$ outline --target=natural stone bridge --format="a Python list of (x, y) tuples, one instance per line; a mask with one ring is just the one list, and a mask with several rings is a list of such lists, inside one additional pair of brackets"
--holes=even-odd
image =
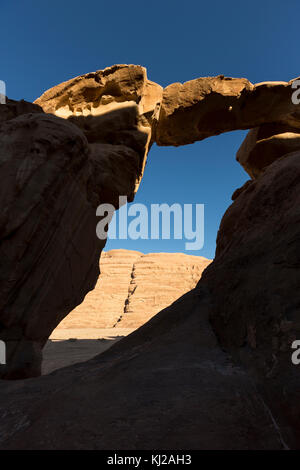
[[(183, 145), (236, 129), (251, 129), (237, 154), (237, 159), (253, 180), (260, 177), (274, 160), (298, 150), (300, 146), (300, 106), (291, 101), (296, 82), (265, 82), (254, 85), (244, 78), (210, 77), (196, 79), (183, 84), (175, 83), (165, 88), (147, 79), (146, 68), (134, 65), (116, 65), (109, 68), (74, 78), (47, 91), (33, 103), (8, 101), (0, 107), (0, 161), (1, 181), (0, 198), (2, 210), (0, 220), (1, 239), (0, 294), (0, 339), (7, 343), (7, 366), (0, 369), (2, 378), (23, 378), (40, 375), (42, 349), (54, 328), (84, 297), (94, 287), (99, 274), (99, 258), (105, 242), (96, 238), (96, 207), (101, 203), (112, 203), (117, 207), (119, 195), (126, 195), (131, 202), (143, 176), (148, 152), (154, 142), (158, 145)], [(215, 310), (214, 316), (216, 329), (222, 332), (224, 325)], [(213, 269), (209, 267), (207, 274), (208, 284)], [(226, 345), (231, 333), (226, 329)], [(215, 295), (222, 296), (222, 288)], [(243, 189), (249, 191), (249, 182)], [(222, 252), (222, 242), (217, 251)]]

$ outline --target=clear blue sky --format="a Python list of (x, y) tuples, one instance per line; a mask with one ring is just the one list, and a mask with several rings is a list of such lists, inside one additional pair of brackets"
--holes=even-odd
[[(8, 97), (32, 101), (47, 89), (69, 78), (118, 63), (140, 64), (147, 67), (148, 77), (164, 86), (177, 81), (183, 82), (197, 77), (222, 74), (235, 77), (245, 77), (254, 83), (267, 80), (288, 80), (300, 75), (299, 52), (300, 0), (254, 0), (247, 2), (232, 0), (208, 2), (194, 1), (161, 1), (144, 2), (140, 1), (58, 0), (11, 0), (1, 4), (1, 71), (0, 78), (6, 82)], [(231, 193), (248, 179), (247, 175), (235, 160), (235, 154), (246, 132), (237, 131), (219, 136), (188, 146), (177, 148), (159, 148), (154, 146), (149, 155), (145, 176), (135, 201), (147, 203), (205, 203), (205, 243), (202, 251), (189, 253), (210, 257), (214, 256), (216, 234), (222, 215), (230, 203)], [(184, 240), (138, 241), (108, 241), (107, 249), (123, 247), (143, 251), (184, 251)]]

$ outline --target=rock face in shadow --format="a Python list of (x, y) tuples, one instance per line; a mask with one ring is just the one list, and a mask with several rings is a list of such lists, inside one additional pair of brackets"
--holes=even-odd
[(274, 123), (270, 124), (266, 124), (250, 130), (239, 149), (236, 156), (237, 160), (253, 179), (257, 178), (264, 170), (268, 166), (275, 161), (282, 157), (300, 149), (300, 129), (295, 128), (279, 123)]
[[(136, 190), (143, 174), (148, 151), (153, 141), (152, 130), (153, 117), (161, 100), (163, 90), (161, 86), (147, 79), (146, 68), (136, 65), (115, 65), (105, 69), (79, 76), (52, 88), (35, 101), (44, 111), (69, 120), (80, 128), (87, 138), (92, 150), (92, 155), (95, 161), (99, 161), (104, 175), (101, 175), (106, 191), (111, 192), (111, 182), (108, 177), (112, 175), (111, 168), (118, 182), (118, 190), (116, 196), (125, 195), (123, 169), (129, 162), (136, 167)], [(133, 200), (134, 190), (127, 199)]]
[(8, 120), (13, 119), (21, 115), (33, 113), (42, 113), (43, 111), (41, 107), (37, 105), (23, 100), (17, 101), (10, 99), (6, 98), (6, 104), (0, 104), (0, 124)]
[[(292, 98), (296, 91), (299, 78), (285, 82), (271, 81), (253, 84), (245, 78), (234, 78), (221, 75), (214, 77), (202, 77), (183, 83), (174, 83), (163, 89), (157, 84), (147, 79), (146, 68), (135, 65), (115, 65), (105, 69), (80, 76), (58, 85), (47, 91), (35, 101), (44, 111), (70, 120), (82, 129), (90, 143), (119, 143), (132, 147), (131, 143), (136, 125), (144, 134), (139, 146), (136, 141), (134, 147), (139, 155), (139, 176), (136, 183), (136, 189), (140, 182), (145, 166), (147, 154), (154, 140), (160, 146), (177, 146), (184, 145), (226, 132), (241, 129), (260, 128), (249, 133), (236, 158), (252, 178), (257, 177), (265, 167), (283, 155), (299, 149), (299, 143), (296, 136), (276, 136), (287, 132), (300, 133), (300, 105)], [(117, 161), (114, 169), (117, 175), (120, 167)], [(116, 113), (107, 119), (107, 111)], [(253, 154), (252, 148), (255, 141), (256, 147)], [(265, 141), (266, 136), (275, 138)], [(96, 156), (98, 147), (94, 149)]]
[(0, 337), (7, 344), (7, 366), (1, 366), (1, 377), (12, 378), (35, 376), (40, 374), (41, 350), (50, 333), (66, 314), (82, 300), (86, 292), (93, 288), (99, 273), (98, 259), (105, 242), (95, 237), (96, 212), (89, 193), (89, 182), (91, 175), (88, 144), (85, 137), (77, 127), (54, 116), (42, 114), (26, 114), (2, 123), (0, 130), (0, 158), (2, 181), (0, 195), (2, 207), (0, 223), (1, 230), (0, 307)]
[(2, 382), (0, 389), (1, 410), (0, 423), (0, 449), (164, 449), (300, 449), (299, 418), (300, 377), (297, 367), (291, 363), (291, 342), (300, 337), (299, 310), (299, 258), (300, 222), (299, 215), (300, 153), (296, 152), (275, 162), (256, 180), (249, 183), (235, 195), (235, 201), (224, 215), (218, 235), (216, 258), (205, 270), (196, 288), (154, 317), (149, 322), (104, 353), (85, 363), (72, 366), (43, 377), (24, 382)]
[(78, 364), (39, 378), (24, 382), (2, 382), (0, 389), (2, 411), (0, 422), (0, 449), (187, 449), (284, 449), (286, 444), (273, 422), (269, 410), (256, 390), (254, 384), (241, 368), (233, 364), (229, 356), (221, 350), (209, 323), (210, 299), (205, 290), (197, 289), (188, 294), (160, 313), (140, 329), (111, 347), (108, 351), (83, 364)]
[(57, 329), (71, 328), (109, 328), (116, 327), (116, 333), (119, 328), (138, 328), (161, 310), (195, 287), (203, 271), (211, 261), (206, 258), (178, 253), (155, 253), (145, 254), (134, 251), (118, 249), (102, 253), (100, 260), (101, 273), (94, 290), (87, 295), (83, 302), (62, 321)]

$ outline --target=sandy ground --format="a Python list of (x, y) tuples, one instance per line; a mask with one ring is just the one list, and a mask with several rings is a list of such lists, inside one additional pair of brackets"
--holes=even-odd
[(127, 328), (121, 328), (99, 329), (87, 328), (85, 329), (59, 329), (54, 331), (50, 337), (43, 351), (43, 357), (42, 374), (45, 375), (57, 369), (77, 363), (86, 361), (103, 352), (113, 345), (113, 344), (129, 334), (135, 330)]

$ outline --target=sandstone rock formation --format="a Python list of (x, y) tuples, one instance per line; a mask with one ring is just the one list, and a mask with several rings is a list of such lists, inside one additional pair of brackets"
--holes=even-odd
[(37, 105), (23, 100), (17, 101), (6, 98), (6, 103), (0, 105), (0, 123), (17, 117), (21, 115), (33, 113), (42, 113), (43, 111), (41, 107)]
[(78, 364), (59, 370), (41, 378), (12, 383), (8, 381), (1, 383), (0, 392), (1, 407), (0, 414), (0, 449), (114, 449), (119, 450), (162, 449), (283, 449), (286, 444), (272, 420), (268, 407), (264, 404), (251, 379), (242, 368), (233, 364), (229, 355), (220, 349), (208, 319), (210, 304), (209, 294), (203, 290), (195, 289), (153, 318), (145, 325), (113, 346), (108, 351), (85, 363)]
[(218, 234), (216, 256), (214, 263), (210, 265), (204, 273), (199, 285), (207, 285), (213, 300), (211, 318), (214, 330), (221, 345), (249, 370), (271, 406), (272, 411), (295, 446), (300, 446), (300, 379), (299, 370), (291, 361), (293, 341), (300, 339), (300, 318), (299, 314), (300, 296), (300, 220), (299, 216), (300, 196), (300, 152), (297, 151), (281, 158), (269, 166), (259, 178), (247, 185), (224, 215)]
[[(58, 109), (68, 106), (72, 113), (62, 117), (38, 112), (26, 104), (1, 111), (0, 136), (1, 199), (0, 336), (9, 345), (8, 364), (1, 376), (8, 378), (28, 377), (39, 374), (41, 349), (51, 331), (83, 298), (95, 285), (99, 271), (98, 260), (105, 241), (97, 240), (95, 207), (102, 201), (111, 202), (125, 187), (132, 198), (141, 176), (148, 144), (156, 139), (157, 143), (179, 145), (234, 128), (257, 127), (270, 123), (268, 132), (264, 126), (249, 136), (244, 163), (255, 178), (234, 193), (234, 202), (223, 217), (217, 240), (216, 258), (205, 270), (197, 287), (154, 317), (145, 325), (96, 358), (30, 381), (0, 382), (0, 449), (111, 449), (112, 445), (117, 449), (300, 449), (300, 378), (298, 369), (291, 361), (291, 343), (300, 337), (299, 309), (300, 301), (300, 220), (299, 216), (300, 151), (293, 152), (296, 135), (285, 138), (291, 127), (299, 129), (299, 107), (290, 103), (290, 83), (268, 83), (252, 86), (243, 80), (230, 80), (219, 77), (177, 87), (179, 95), (175, 98), (171, 89), (164, 91), (160, 113), (151, 105), (148, 117), (139, 107), (144, 97), (129, 100), (128, 108), (136, 110), (124, 115), (122, 106), (114, 116), (118, 122), (110, 134), (106, 113), (103, 133), (97, 115), (85, 130), (83, 116), (72, 115), (74, 107), (72, 83), (58, 93)], [(273, 147), (278, 159), (253, 156), (265, 137)], [(107, 85), (104, 72), (101, 76), (109, 95), (119, 99), (120, 95)], [(92, 102), (89, 86), (87, 95), (78, 93), (75, 100)], [(120, 161), (126, 166), (124, 179), (131, 181), (123, 187)], [(187, 121), (189, 126), (185, 133), (180, 132)], [(122, 135), (127, 118), (130, 123)]]
[(0, 387), (1, 413), (0, 449), (112, 449), (136, 449), (300, 449), (300, 412), (299, 401), (300, 379), (298, 369), (291, 362), (291, 341), (300, 335), (299, 312), (299, 246), (300, 234), (299, 213), (300, 153), (296, 152), (271, 164), (258, 179), (248, 184), (237, 196), (223, 218), (218, 236), (216, 258), (204, 272), (196, 288), (154, 317), (145, 325), (101, 355), (85, 363), (69, 367), (44, 377), (18, 383), (2, 382)]
[[(120, 194), (132, 201), (144, 171), (147, 154), (152, 143), (160, 145), (182, 145), (230, 130), (261, 127), (248, 137), (238, 157), (245, 168), (253, 178), (266, 171), (273, 159), (298, 148), (298, 137), (300, 106), (292, 102), (293, 82), (267, 82), (253, 85), (245, 79), (234, 79), (221, 76), (201, 78), (182, 84), (173, 84), (164, 89), (147, 79), (145, 67), (133, 65), (116, 65), (106, 69), (76, 77), (45, 92), (34, 104), (9, 100), (0, 107), (0, 164), (2, 184), (0, 194), (2, 210), (0, 220), (1, 235), (0, 300), (0, 339), (8, 343), (8, 365), (0, 370), (0, 377), (13, 378), (34, 376), (40, 373), (41, 350), (52, 330), (84, 297), (95, 285), (99, 272), (98, 260), (105, 242), (96, 238), (96, 208), (101, 203), (109, 203), (118, 208)], [(286, 130), (267, 135), (267, 142), (262, 142), (266, 124)]]
[(294, 128), (283, 124), (275, 123), (270, 124), (266, 124), (250, 130), (238, 151), (236, 157), (238, 161), (253, 179), (257, 178), (264, 170), (268, 166), (273, 162), (283, 156), (300, 149), (300, 129)]
[(206, 258), (178, 253), (156, 253), (144, 254), (139, 252), (119, 249), (102, 253), (100, 260), (101, 274), (93, 291), (88, 293), (82, 304), (75, 308), (59, 325), (56, 329), (65, 328), (136, 328), (141, 326), (161, 310), (169, 305), (185, 293), (193, 289), (199, 280), (203, 271), (211, 261)]
[(174, 83), (164, 89), (163, 96), (156, 131), (156, 141), (158, 145), (185, 145), (228, 131), (252, 128), (264, 123), (279, 122), (300, 128), (300, 106), (292, 103), (292, 95), (295, 90), (291, 87), (294, 80), (287, 82), (264, 82), (253, 85), (246, 79), (232, 78), (221, 76), (195, 79), (184, 83)]
[[(137, 188), (143, 173), (146, 161), (147, 153), (152, 143), (152, 118), (161, 100), (163, 90), (161, 86), (148, 80), (145, 68), (137, 65), (116, 65), (99, 71), (86, 74), (67, 81), (45, 92), (35, 103), (41, 106), (44, 111), (69, 120), (78, 126), (83, 131), (91, 146), (93, 157), (97, 160), (101, 159), (100, 164), (106, 175), (102, 176), (106, 190), (111, 192), (111, 182), (109, 178), (113, 173), (118, 180), (117, 193), (124, 195), (128, 193), (124, 191), (124, 177), (122, 169), (131, 160), (137, 165), (136, 188)], [(131, 202), (134, 194), (133, 190), (128, 198)]]
[(64, 316), (82, 300), (87, 290), (92, 289), (99, 274), (98, 257), (104, 242), (95, 236), (96, 213), (89, 196), (88, 185), (91, 175), (87, 141), (77, 127), (54, 116), (42, 114), (26, 114), (2, 123), (0, 128), (1, 200), (2, 207), (0, 224), (1, 228), (0, 307), (0, 338), (7, 343), (7, 366), (1, 368), (1, 376), (12, 378), (40, 375), (41, 350), (50, 333)]
[[(86, 107), (91, 107), (93, 96), (107, 103), (102, 111), (95, 106), (88, 117), (82, 102), (82, 115), (76, 108), (76, 118), (67, 120), (49, 113), (45, 114), (39, 105), (24, 102), (16, 103), (10, 100), (0, 106), (0, 115), (1, 219), (0, 316), (0, 339), (7, 343), (7, 365), (0, 368), (0, 376), (11, 379), (39, 375), (41, 368), (41, 351), (48, 337), (60, 321), (81, 302), (88, 291), (94, 288), (99, 274), (99, 257), (105, 241), (96, 237), (96, 226), (100, 219), (96, 215), (96, 208), (101, 203), (110, 203), (117, 207), (119, 195), (127, 196), (131, 201), (141, 176), (151, 136), (150, 125), (148, 121), (152, 100), (156, 101), (157, 87), (146, 81), (144, 68), (138, 67), (115, 67), (95, 76), (83, 79), (78, 86), (72, 84), (60, 85), (57, 90), (48, 92), (39, 100), (45, 109), (49, 111), (44, 102), (55, 96), (55, 109), (80, 103), (80, 97), (86, 101)], [(61, 89), (66, 90), (66, 95), (60, 96)]]
[[(173, 83), (164, 89), (154, 82), (148, 81), (145, 67), (133, 65), (115, 65), (106, 69), (76, 77), (45, 92), (35, 103), (41, 106), (44, 111), (70, 120), (82, 129), (93, 148), (96, 155), (105, 150), (98, 143), (107, 143), (112, 139), (114, 145), (118, 142), (128, 144), (137, 127), (145, 136), (140, 138), (140, 146), (134, 146), (139, 155), (139, 173), (136, 183), (136, 190), (140, 182), (145, 166), (147, 154), (154, 140), (158, 145), (186, 145), (225, 132), (240, 129), (247, 129), (260, 126), (260, 134), (271, 136), (271, 129), (286, 129), (281, 132), (300, 132), (300, 105), (295, 104), (292, 98), (298, 78), (285, 82), (265, 82), (253, 84), (244, 78), (218, 77), (203, 77), (183, 83)], [(272, 162), (288, 143), (272, 141), (269, 149), (276, 144), (275, 157), (260, 157), (260, 148), (265, 149), (266, 145), (258, 142), (257, 152), (248, 159), (244, 154), (248, 152), (250, 138), (251, 148), (256, 137), (255, 130), (246, 140), (239, 153), (238, 160), (251, 177), (256, 177), (264, 166)], [(105, 152), (117, 176), (122, 162), (111, 156), (112, 148), (106, 146)], [(291, 151), (299, 148), (298, 142), (285, 136), (293, 147)], [(122, 176), (119, 180), (119, 187), (122, 188)], [(105, 186), (109, 192), (109, 180)], [(134, 199), (132, 192), (130, 200)]]

